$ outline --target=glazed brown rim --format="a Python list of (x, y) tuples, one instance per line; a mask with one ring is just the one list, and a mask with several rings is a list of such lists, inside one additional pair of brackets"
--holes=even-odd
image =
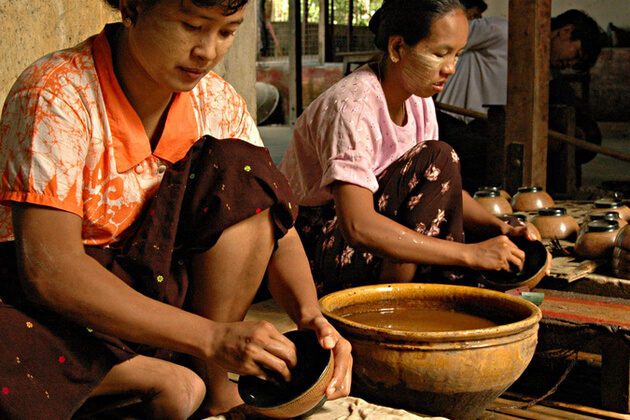
[[(496, 291), (477, 287), (436, 284), (412, 283), (392, 283), (355, 287), (332, 293), (322, 297), (319, 302), (323, 315), (341, 325), (356, 337), (364, 336), (366, 331), (378, 335), (379, 340), (395, 342), (402, 344), (406, 342), (416, 345), (423, 342), (438, 343), (443, 342), (484, 340), (490, 338), (506, 337), (519, 334), (536, 326), (533, 332), (537, 331), (537, 325), (542, 317), (542, 312), (536, 305), (521, 298)], [(530, 312), (523, 320), (492, 327), (459, 331), (433, 332), (415, 332), (390, 329), (370, 326), (349, 320), (334, 313), (335, 309), (346, 307), (352, 305), (334, 305), (335, 302), (339, 303), (340, 297), (356, 296), (360, 293), (372, 295), (383, 298), (385, 293), (400, 290), (412, 290), (417, 292), (417, 296), (423, 295), (444, 296), (453, 293), (453, 288), (466, 294), (481, 295), (493, 300), (508, 303), (510, 307)], [(489, 344), (469, 342), (468, 347), (485, 347)]]

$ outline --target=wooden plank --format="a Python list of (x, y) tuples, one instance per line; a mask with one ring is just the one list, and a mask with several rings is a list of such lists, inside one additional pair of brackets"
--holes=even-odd
[(527, 403), (524, 402), (511, 400), (499, 397), (491, 405), (489, 409), (522, 417), (523, 418), (535, 420), (542, 419), (550, 419), (555, 418), (560, 419), (583, 420), (595, 420), (600, 418), (572, 412), (558, 408), (550, 407), (537, 404), (528, 408), (508, 408), (515, 406), (521, 406)]
[[(545, 399), (537, 403), (540, 405), (545, 405), (545, 406), (558, 408), (570, 412), (576, 412), (594, 416), (597, 418), (616, 420), (630, 420), (630, 415), (615, 412), (598, 408), (583, 405)], [(532, 400), (534, 398), (524, 395), (511, 392), (507, 392), (502, 395), (516, 398), (525, 402)], [(595, 356), (594, 354), (589, 356)]]
[[(508, 37), (508, 85), (506, 127), (506, 162), (519, 165), (508, 165), (505, 174), (508, 191), (514, 191), (522, 185), (546, 186), (547, 143), (548, 127), (548, 99), (550, 27), (551, 0), (509, 0), (509, 13), (510, 19)], [(519, 146), (523, 147), (522, 160), (518, 155)]]
[(610, 339), (602, 349), (602, 381), (601, 385), (602, 393), (602, 405), (607, 408), (616, 411), (626, 413), (630, 412), (630, 348), (627, 342), (618, 340)]

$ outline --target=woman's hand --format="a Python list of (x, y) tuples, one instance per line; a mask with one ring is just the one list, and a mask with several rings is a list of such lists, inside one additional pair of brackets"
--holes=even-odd
[(213, 350), (208, 360), (229, 371), (243, 375), (253, 375), (267, 380), (270, 371), (276, 372), (287, 381), (291, 380), (290, 368), (295, 367), (297, 363), (297, 357), (295, 345), (285, 336), (278, 331), (272, 324), (266, 321), (247, 321), (243, 322), (223, 323), (215, 323), (216, 331), (213, 335), (212, 340)]
[(539, 240), (541, 239), (538, 232), (533, 228), (533, 225), (529, 224), (524, 224), (520, 226), (510, 226), (510, 228), (507, 232), (507, 236), (525, 236), (528, 240), (533, 241)]
[(351, 386), (353, 360), (351, 353), (351, 344), (339, 334), (333, 326), (321, 315), (306, 324), (299, 326), (302, 328), (309, 328), (316, 331), (321, 346), (326, 349), (332, 349), (334, 360), (334, 368), (333, 377), (326, 390), (326, 395), (329, 400), (347, 396), (349, 395)]
[(471, 251), (472, 256), (469, 263), (469, 267), (478, 270), (501, 270), (512, 271), (512, 267), (517, 267), (521, 271), (525, 257), (525, 253), (520, 249), (505, 235), (500, 235), (482, 242), (469, 244), (467, 246)]
[[(528, 223), (521, 226), (512, 227), (512, 229), (508, 232), (508, 236), (523, 236), (532, 241), (541, 240), (540, 234), (537, 230), (532, 224)], [(550, 275), (552, 267), (552, 258), (549, 254), (547, 267), (545, 275)]]

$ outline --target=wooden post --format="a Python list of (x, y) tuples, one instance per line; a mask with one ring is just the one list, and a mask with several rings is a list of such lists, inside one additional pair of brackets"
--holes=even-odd
[[(549, 166), (547, 191), (556, 198), (561, 199), (567, 199), (573, 196), (577, 191), (578, 186), (577, 179), (576, 146), (551, 138), (549, 140), (548, 153), (551, 165)], [(565, 105), (553, 105), (550, 110), (550, 119), (555, 121), (555, 128), (559, 131), (573, 137), (575, 136), (576, 121), (575, 108)]]
[(601, 390), (602, 406), (607, 409), (616, 411), (622, 413), (626, 413), (630, 412), (630, 348), (628, 343), (624, 339), (608, 340), (602, 349), (602, 377)]
[(348, 52), (352, 51), (352, 47), (353, 43), (352, 39), (353, 37), (353, 24), (354, 4), (354, 0), (348, 0), (349, 3), (348, 8), (348, 17), (347, 36), (347, 40), (346, 51)]
[(319, 64), (322, 65), (333, 60), (333, 38), (334, 34), (333, 31), (334, 27), (333, 22), (334, 5), (332, 0), (319, 0), (320, 10), (318, 33)]
[(299, 116), (302, 112), (302, 42), (300, 18), (300, 8), (301, 10), (300, 0), (289, 0), (289, 22), (291, 30), (291, 35), (289, 61), (289, 125), (293, 126)]
[(487, 163), (489, 167), (486, 173), (485, 184), (489, 186), (496, 186), (506, 189), (511, 195), (517, 191), (510, 191), (504, 184), (503, 174), (506, 172), (505, 167), (506, 163), (503, 158), (505, 139), (505, 123), (506, 117), (505, 106), (499, 105), (490, 105), (488, 108), (488, 138)]
[[(506, 184), (511, 189), (517, 188), (518, 178), (522, 179), (521, 185), (546, 187), (548, 119), (549, 49), (550, 39), (550, 22), (551, 0), (510, 0), (509, 8), (508, 95), (506, 114), (506, 134), (505, 138)], [(521, 162), (519, 167), (510, 166), (509, 161), (514, 163)]]
[(308, 35), (308, 24), (309, 4), (309, 0), (302, 0), (302, 17), (301, 21), (302, 45), (302, 50), (303, 52), (307, 51)]

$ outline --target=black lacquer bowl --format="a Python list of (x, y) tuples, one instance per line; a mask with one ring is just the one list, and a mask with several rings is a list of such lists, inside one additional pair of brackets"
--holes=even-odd
[(529, 287), (530, 290), (536, 286), (544, 276), (550, 255), (541, 241), (531, 241), (524, 237), (512, 237), (511, 239), (526, 255), (523, 269), (519, 271), (508, 271), (504, 270), (496, 271), (483, 271), (481, 274), (481, 281), (489, 288), (501, 291), (509, 290), (522, 287)]
[(243, 401), (255, 411), (268, 417), (281, 418), (290, 418), (312, 414), (326, 402), (325, 390), (332, 377), (333, 371), (333, 360), (332, 351), (322, 348), (318, 341), (316, 334), (313, 330), (302, 329), (288, 332), (284, 335), (295, 344), (297, 351), (297, 365), (291, 370), (292, 378), (288, 383), (281, 378), (274, 377), (270, 380), (264, 380), (254, 376), (240, 376), (238, 384), (238, 390)]

